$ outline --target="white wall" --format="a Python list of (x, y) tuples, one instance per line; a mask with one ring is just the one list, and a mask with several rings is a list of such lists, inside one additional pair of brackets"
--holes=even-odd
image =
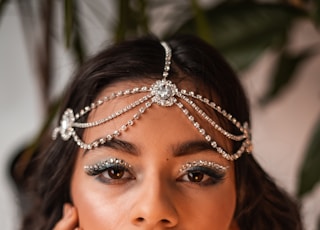
[[(320, 116), (320, 55), (315, 56), (299, 68), (293, 84), (287, 89), (274, 101), (265, 107), (261, 108), (257, 101), (265, 91), (269, 74), (271, 73), (271, 67), (277, 57), (271, 52), (265, 55), (249, 70), (244, 75), (243, 82), (249, 96), (252, 105), (253, 127), (253, 140), (255, 147), (255, 153), (258, 160), (265, 169), (275, 178), (279, 185), (285, 188), (293, 196), (296, 192), (298, 170), (301, 164), (313, 129)], [(301, 21), (292, 32), (291, 50), (296, 51), (300, 50), (312, 44), (320, 46), (320, 34), (314, 30), (313, 26), (306, 22)], [(316, 221), (320, 214), (320, 186), (318, 182), (317, 188), (303, 200), (302, 213), (307, 230), (316, 230)]]
[[(320, 55), (315, 57), (301, 68), (294, 84), (275, 101), (263, 109), (257, 105), (257, 100), (264, 92), (271, 66), (275, 59), (275, 54), (269, 53), (261, 58), (253, 68), (243, 74), (243, 82), (247, 90), (252, 104), (253, 128), (253, 138), (256, 156), (259, 161), (275, 179), (293, 195), (295, 192), (298, 168), (301, 162), (311, 130), (320, 114)], [(37, 131), (42, 121), (42, 113), (40, 106), (39, 94), (33, 71), (27, 56), (21, 28), (17, 15), (16, 9), (11, 3), (0, 23), (0, 112), (1, 116), (0, 123), (1, 130), (0, 139), (1, 152), (0, 157), (0, 217), (1, 229), (16, 230), (19, 222), (17, 202), (7, 176), (8, 164), (14, 152), (25, 142), (30, 141)], [(308, 24), (302, 22), (293, 32), (292, 48), (297, 50), (309, 44), (315, 43), (320, 45), (320, 35)], [(315, 217), (320, 215), (320, 185), (309, 198), (304, 201), (303, 213), (308, 230), (315, 230)], [(72, 69), (72, 63), (64, 53), (62, 47), (58, 48), (57, 56), (59, 60), (55, 70), (58, 76), (56, 87), (58, 91), (64, 84)], [(96, 25), (91, 28), (96, 31), (88, 39), (93, 42), (93, 50), (97, 49), (107, 35), (103, 33), (103, 29)], [(96, 22), (91, 22), (93, 26)]]
[(11, 230), (16, 229), (17, 220), (18, 218), (16, 200), (10, 186), (8, 179), (8, 164), (13, 152), (17, 150), (23, 142), (29, 141), (39, 126), (39, 122), (41, 119), (40, 111), (38, 107), (38, 93), (36, 87), (36, 83), (33, 78), (27, 58), (24, 45), (22, 39), (21, 29), (18, 23), (15, 11), (11, 7), (1, 22), (0, 27), (0, 111), (1, 117), (0, 121), (1, 133), (0, 144), (1, 148), (0, 159), (0, 187), (0, 221), (3, 229)]

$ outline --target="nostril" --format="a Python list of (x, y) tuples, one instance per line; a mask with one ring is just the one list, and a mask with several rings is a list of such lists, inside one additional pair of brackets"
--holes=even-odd
[(140, 217), (135, 220), (138, 222), (144, 222), (144, 218)]
[(171, 222), (170, 221), (166, 219), (162, 219), (161, 221), (163, 224), (167, 224)]

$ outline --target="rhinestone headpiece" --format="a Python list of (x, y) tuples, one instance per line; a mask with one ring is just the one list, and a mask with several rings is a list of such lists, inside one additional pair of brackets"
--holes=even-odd
[[(79, 147), (83, 149), (92, 149), (104, 144), (116, 137), (133, 125), (152, 105), (157, 104), (164, 107), (177, 106), (203, 137), (210, 143), (212, 147), (226, 159), (232, 161), (237, 159), (245, 152), (250, 153), (252, 149), (249, 127), (246, 121), (243, 125), (235, 118), (215, 103), (204, 97), (191, 91), (183, 89), (178, 89), (177, 86), (167, 79), (170, 70), (171, 58), (171, 50), (167, 43), (161, 42), (165, 50), (165, 62), (163, 74), (163, 79), (157, 81), (150, 86), (144, 86), (116, 92), (102, 98), (81, 110), (79, 113), (74, 114), (73, 110), (69, 108), (65, 111), (60, 121), (60, 126), (54, 129), (52, 136), (55, 140), (59, 134), (64, 141), (68, 140), (72, 137)], [(85, 143), (76, 133), (75, 128), (91, 128), (108, 122), (135, 108), (138, 108), (138, 112), (133, 115), (134, 116), (118, 129), (91, 143)], [(105, 118), (96, 121), (84, 123), (76, 122), (79, 118), (93, 110), (99, 106), (113, 99), (128, 95), (136, 94), (145, 93), (146, 95), (123, 108), (111, 114)], [(215, 129), (228, 138), (234, 141), (242, 142), (240, 148), (233, 154), (228, 153), (221, 147), (217, 143), (196, 120), (196, 119), (184, 105), (181, 101), (185, 102), (188, 105), (205, 121)], [(216, 111), (224, 117), (240, 130), (241, 134), (239, 135), (232, 134), (224, 129), (201, 109), (196, 102), (201, 103)]]

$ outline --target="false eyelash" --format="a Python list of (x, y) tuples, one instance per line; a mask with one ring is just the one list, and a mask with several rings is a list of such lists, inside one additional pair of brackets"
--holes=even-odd
[[(226, 173), (227, 172), (215, 169), (210, 168), (206, 166), (196, 166), (192, 167), (187, 169), (188, 170), (183, 171), (182, 175), (179, 177), (177, 181), (183, 182), (187, 182), (201, 186), (208, 186), (217, 184), (222, 181), (224, 180)], [(190, 181), (185, 180), (184, 177), (194, 173), (200, 173), (208, 177), (206, 180), (196, 181), (188, 180)]]
[(223, 166), (215, 162), (203, 160), (200, 160), (196, 161), (188, 162), (181, 167), (179, 171), (182, 172), (186, 171), (191, 168), (201, 166), (208, 168), (210, 168), (220, 172), (224, 172), (230, 167), (226, 166)]
[(127, 169), (131, 168), (132, 166), (124, 161), (124, 160), (116, 158), (111, 158), (104, 161), (102, 161), (92, 165), (86, 165), (84, 166), (84, 170), (89, 176), (93, 176), (97, 175), (101, 173), (112, 166), (121, 166)]

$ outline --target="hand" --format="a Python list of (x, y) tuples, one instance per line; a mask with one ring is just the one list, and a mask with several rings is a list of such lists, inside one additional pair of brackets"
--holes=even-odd
[(81, 230), (78, 226), (78, 217), (77, 212), (75, 207), (68, 203), (65, 203), (63, 209), (63, 216), (61, 220), (58, 221), (53, 230)]

